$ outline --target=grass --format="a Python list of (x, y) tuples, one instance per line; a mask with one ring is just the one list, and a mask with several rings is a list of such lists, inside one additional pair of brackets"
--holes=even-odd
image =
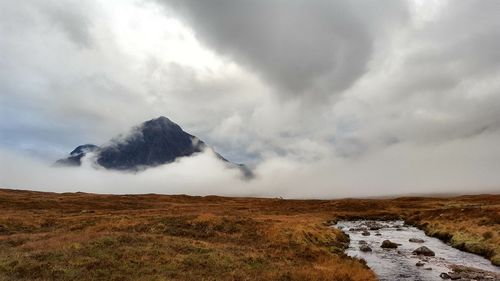
[(462, 197), (452, 202), (448, 202), (439, 208), (431, 209), (416, 213), (408, 217), (408, 221), (423, 229), (428, 235), (439, 238), (456, 248), (481, 255), (491, 260), (493, 264), (500, 265), (500, 209), (499, 202), (493, 197), (483, 197), (483, 200), (478, 200), (480, 197), (468, 201), (466, 197)]
[(7, 190), (0, 190), (0, 280), (242, 280), (376, 280), (375, 275), (362, 261), (345, 256), (343, 252), (350, 239), (339, 230), (329, 227), (330, 223), (342, 218), (403, 218), (425, 230), (429, 234), (449, 241), (453, 246), (484, 255), (495, 262), (499, 253), (499, 222), (500, 196), (473, 196), (453, 198), (403, 198), (388, 200), (295, 200), (240, 198), (143, 195), (127, 196), (74, 193), (62, 194)]

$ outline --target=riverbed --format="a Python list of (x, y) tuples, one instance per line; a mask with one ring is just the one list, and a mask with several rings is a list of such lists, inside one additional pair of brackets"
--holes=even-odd
[[(500, 274), (500, 268), (491, 264), (489, 260), (477, 255), (461, 251), (450, 246), (435, 238), (430, 237), (415, 227), (405, 225), (403, 221), (339, 221), (335, 226), (350, 236), (350, 244), (345, 253), (350, 256), (364, 259), (369, 267), (375, 272), (381, 281), (407, 280), (422, 281), (444, 280), (440, 277), (440, 273), (447, 273), (452, 271), (451, 266), (458, 265), (470, 267)], [(413, 251), (421, 246), (425, 246), (434, 252), (435, 256), (414, 255)], [(400, 245), (393, 249), (385, 249), (380, 246), (385, 239)], [(364, 253), (359, 249), (364, 244), (372, 250)], [(411, 239), (421, 242), (420, 243), (410, 242)]]

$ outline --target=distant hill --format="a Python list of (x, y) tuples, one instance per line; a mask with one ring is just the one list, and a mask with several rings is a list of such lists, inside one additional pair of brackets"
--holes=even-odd
[[(161, 117), (147, 121), (133, 128), (131, 133), (125, 136), (120, 136), (111, 140), (107, 145), (101, 147), (91, 144), (80, 145), (73, 150), (68, 157), (56, 161), (56, 166), (81, 166), (81, 159), (88, 153), (95, 153), (94, 163), (107, 169), (137, 171), (161, 165), (170, 163), (181, 157), (187, 157), (203, 151), (209, 147), (197, 137), (185, 132), (180, 126), (169, 119), (162, 116)], [(215, 151), (218, 158), (229, 166), (240, 169), (245, 177), (249, 178), (253, 176), (252, 172), (245, 165), (233, 163), (227, 160)]]

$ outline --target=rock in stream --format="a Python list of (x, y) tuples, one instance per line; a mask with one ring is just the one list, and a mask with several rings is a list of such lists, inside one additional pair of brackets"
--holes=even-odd
[[(350, 236), (350, 244), (346, 252), (349, 256), (365, 259), (369, 267), (376, 273), (380, 281), (439, 281), (444, 280), (439, 274), (444, 273), (451, 278), (461, 277), (457, 280), (499, 280), (500, 269), (492, 264), (485, 258), (469, 253), (463, 252), (448, 245), (435, 238), (426, 236), (424, 232), (414, 227), (405, 225), (402, 221), (340, 221), (336, 223)], [(364, 231), (369, 232), (369, 230), (375, 231), (378, 235), (362, 235)], [(380, 248), (385, 243), (390, 248)]]

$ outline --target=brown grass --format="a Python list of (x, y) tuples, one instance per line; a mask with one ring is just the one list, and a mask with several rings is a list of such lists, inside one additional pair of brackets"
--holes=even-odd
[(404, 218), (433, 235), (448, 240), (455, 246), (484, 255), (495, 261), (500, 253), (499, 222), (500, 196), (473, 196), (443, 199), (427, 198), (403, 198), (388, 200), (288, 200), (270, 199), (144, 195), (127, 196), (74, 193), (62, 194), (7, 190), (0, 190), (0, 280), (376, 280), (374, 274), (360, 261), (344, 256), (343, 251), (348, 243), (348, 237), (326, 223), (345, 218)]

